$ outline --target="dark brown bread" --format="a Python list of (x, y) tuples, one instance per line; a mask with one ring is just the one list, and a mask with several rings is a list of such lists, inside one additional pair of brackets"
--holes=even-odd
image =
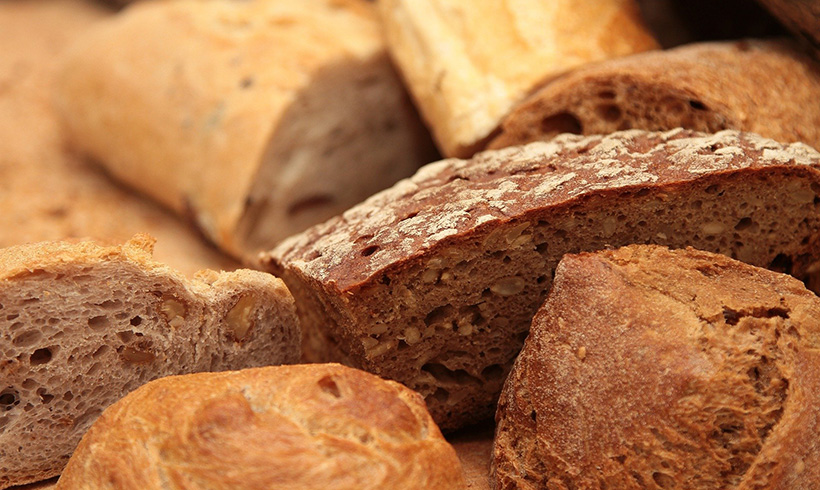
[(708, 136), (682, 130), (659, 134), (634, 130), (606, 136), (563, 135), (552, 141), (480, 154), (471, 160), (446, 160), (426, 166), (414, 176), (325, 223), (293, 237), (262, 258), (263, 264), (285, 280), (296, 299), (305, 334), (303, 348), (309, 359), (340, 361), (399, 381), (423, 394), (436, 421), (449, 430), (490, 415), (505, 377), (550, 286), (554, 267), (565, 253), (636, 243), (656, 243), (679, 247), (690, 245), (719, 252), (757, 265), (776, 267), (802, 277), (820, 258), (820, 154), (803, 144), (784, 145), (750, 134), (727, 131)]
[(734, 42), (696, 44), (670, 50), (645, 53), (585, 66), (545, 86), (514, 110), (502, 124), (502, 131), (487, 147), (497, 148), (552, 138), (559, 133), (602, 134), (632, 128), (651, 130), (670, 130), (678, 127), (709, 132), (732, 129), (754, 132), (782, 142), (802, 141), (816, 148), (820, 147), (820, 66), (792, 43), (781, 41), (740, 41)]
[(762, 4), (777, 17), (791, 30), (808, 41), (814, 48), (817, 55), (820, 56), (820, 1), (816, 0), (757, 0)]
[(465, 485), (456, 453), (444, 439), (425, 408), (422, 397), (401, 385), (342, 365), (310, 365), (270, 367), (223, 373), (208, 373), (164, 378), (143, 386), (107, 410), (84, 437), (57, 484), (58, 489), (176, 490), (187, 489), (230, 490), (324, 490), (391, 490), (462, 490)]
[(566, 256), (557, 268), (553, 290), (533, 321), (531, 332), (505, 386), (498, 408), (493, 472), (497, 489), (809, 489), (820, 488), (820, 449), (816, 443), (820, 422), (820, 299), (792, 277), (753, 267), (723, 256), (689, 249), (672, 251), (657, 246), (632, 246), (617, 250)]

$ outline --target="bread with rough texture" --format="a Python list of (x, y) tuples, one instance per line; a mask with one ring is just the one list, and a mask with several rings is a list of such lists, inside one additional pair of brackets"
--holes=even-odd
[(115, 177), (193, 221), (216, 244), (236, 257), (249, 256), (332, 216), (402, 179), (436, 157), (433, 145), (390, 62), (374, 6), (362, 0), (256, 0), (233, 2), (214, 0), (183, 0), (171, 2), (137, 2), (79, 39), (68, 53), (55, 83), (56, 96), (72, 145), (98, 160)]
[(690, 249), (673, 251), (657, 246), (632, 246), (617, 250), (566, 256), (557, 267), (553, 289), (534, 319), (528, 339), (506, 383), (499, 403), (493, 464), (495, 489), (566, 489), (807, 489), (820, 487), (820, 447), (816, 444), (820, 423), (820, 299), (792, 277), (753, 267), (720, 255)]
[(468, 157), (482, 147), (511, 109), (545, 81), (580, 65), (656, 48), (657, 44), (644, 26), (635, 0), (383, 0), (379, 4), (390, 51), (444, 156)]
[(562, 135), (550, 142), (481, 153), (470, 160), (449, 159), (423, 167), (417, 174), (327, 222), (291, 238), (263, 257), (263, 265), (284, 280), (296, 298), (304, 332), (303, 349), (309, 359), (340, 361), (398, 381), (424, 395), (433, 416), (443, 429), (452, 429), (491, 415), (504, 379), (527, 334), (531, 319), (550, 287), (554, 269), (563, 254), (635, 243), (656, 243), (679, 247), (690, 245), (730, 255), (753, 264), (776, 268), (803, 277), (820, 268), (820, 153), (803, 144), (784, 145), (752, 134), (725, 131), (711, 136), (680, 130), (660, 134), (634, 130), (605, 136)]
[(251, 369), (237, 372), (197, 374), (164, 378), (143, 386), (109, 408), (86, 434), (59, 481), (57, 488), (160, 490), (201, 488), (214, 490), (321, 489), (356, 490), (377, 489), (462, 490), (465, 486), (458, 458), (430, 417), (420, 395), (401, 385), (345, 366), (312, 364)]
[(138, 386), (158, 377), (191, 372), (234, 369), (297, 361), (300, 335), (293, 299), (281, 281), (266, 273), (244, 270), (228, 273), (203, 271), (193, 282), (151, 259), (152, 239), (138, 235), (122, 246), (103, 246), (90, 242), (71, 243), (55, 242), (17, 246), (0, 250), (0, 488), (40, 480), (59, 474), (84, 432), (105, 408)]
[(582, 67), (545, 86), (513, 110), (501, 125), (501, 132), (488, 144), (491, 149), (548, 139), (565, 132), (580, 134), (604, 134), (624, 129), (669, 130), (679, 127), (707, 132), (731, 129), (754, 132), (782, 142), (803, 142), (820, 149), (820, 106), (816, 102), (820, 97), (820, 65), (793, 43), (779, 40), (759, 41), (746, 40), (695, 44), (669, 50), (644, 53)]

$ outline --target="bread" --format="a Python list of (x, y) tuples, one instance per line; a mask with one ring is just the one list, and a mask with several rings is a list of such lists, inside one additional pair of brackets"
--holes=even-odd
[(434, 158), (434, 147), (389, 61), (373, 5), (361, 0), (255, 0), (239, 2), (187, 0), (172, 2), (137, 2), (112, 20), (88, 32), (68, 53), (56, 84), (56, 95), (73, 145), (101, 162), (115, 177), (195, 222), (212, 241), (236, 257), (252, 255), (285, 237), (332, 216), (406, 176)]
[(464, 481), (456, 454), (432, 421), (419, 395), (400, 385), (344, 366), (315, 364), (251, 369), (237, 372), (197, 374), (164, 378), (143, 386), (108, 409), (84, 437), (58, 483), (57, 489), (118, 489), (122, 490), (221, 489), (358, 489), (464, 489)]
[(757, 265), (778, 268), (802, 277), (820, 263), (820, 154), (803, 144), (784, 145), (750, 134), (726, 131), (710, 136), (683, 130), (657, 134), (635, 130), (606, 136), (561, 135), (553, 141), (480, 154), (468, 161), (450, 159), (426, 166), (415, 175), (329, 221), (290, 238), (262, 258), (262, 265), (284, 279), (296, 299), (303, 328), (303, 352), (308, 359), (340, 361), (400, 382), (424, 395), (433, 417), (443, 429), (452, 429), (490, 415), (503, 381), (526, 336), (533, 315), (547, 295), (555, 265), (565, 253), (636, 243), (656, 243), (679, 247), (690, 245), (723, 253)]
[(88, 237), (124, 242), (138, 232), (148, 232), (159, 240), (155, 255), (161, 261), (190, 275), (202, 268), (233, 269), (238, 265), (214, 250), (190, 227), (165, 210), (115, 185), (102, 172), (64, 150), (62, 129), (51, 102), (53, 77), (58, 58), (77, 36), (111, 16), (111, 12), (90, 1), (76, 0), (25, 0), (0, 3), (0, 116), (0, 247), (41, 241)]
[(758, 0), (763, 5), (784, 23), (789, 29), (803, 38), (813, 46), (816, 55), (820, 56), (820, 4), (815, 0)]
[(816, 102), (820, 97), (820, 66), (793, 44), (785, 41), (745, 41), (694, 44), (670, 50), (645, 53), (583, 67), (545, 86), (510, 113), (503, 123), (500, 134), (488, 144), (491, 149), (549, 139), (563, 132), (583, 134), (604, 134), (623, 129), (670, 130), (679, 127), (708, 132), (731, 129), (754, 132), (782, 142), (802, 141), (816, 148), (820, 147), (820, 107)]
[(192, 282), (150, 258), (152, 242), (147, 236), (138, 236), (122, 246), (103, 246), (88, 242), (72, 243), (56, 242), (17, 246), (0, 250), (0, 461), (0, 488), (57, 476), (84, 432), (106, 407), (148, 380), (173, 374), (232, 369), (297, 361), (300, 334), (293, 300), (282, 282), (266, 273), (244, 270), (228, 273), (204, 271)]
[(820, 487), (820, 450), (816, 443), (820, 420), (820, 299), (791, 277), (740, 263), (723, 256), (689, 249), (673, 251), (655, 246), (633, 246), (618, 250), (566, 256), (558, 266), (553, 289), (533, 321), (532, 330), (504, 388), (498, 408), (493, 460), (495, 489), (583, 488), (804, 489)]
[(635, 0), (553, 0), (549, 2), (526, 0), (380, 0), (379, 5), (391, 53), (437, 142), (440, 150), (445, 156), (467, 157), (482, 147), (511, 109), (546, 80), (582, 64), (653, 49), (657, 45), (642, 23)]
[(494, 424), (487, 422), (471, 426), (447, 435), (447, 439), (456, 451), (462, 466), (468, 490), (491, 490), (489, 473), (493, 441)]

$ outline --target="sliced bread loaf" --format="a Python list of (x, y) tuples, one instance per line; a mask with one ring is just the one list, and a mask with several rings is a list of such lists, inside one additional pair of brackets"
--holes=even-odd
[(500, 397), (494, 453), (494, 476), (497, 489), (537, 488), (632, 489), (804, 489), (820, 487), (820, 449), (816, 443), (820, 422), (820, 299), (792, 277), (740, 263), (720, 255), (688, 249), (671, 251), (658, 246), (632, 246), (617, 250), (566, 256), (558, 266), (553, 289), (532, 323), (532, 330)]
[(470, 160), (446, 160), (426, 166), (414, 176), (327, 222), (289, 239), (262, 259), (265, 266), (285, 280), (297, 300), (305, 333), (303, 346), (309, 358), (341, 361), (399, 381), (423, 394), (435, 419), (447, 429), (491, 415), (503, 381), (526, 336), (533, 315), (546, 297), (556, 264), (564, 254), (634, 243), (658, 243), (678, 247), (691, 245), (729, 255), (754, 264), (776, 268), (803, 277), (820, 261), (820, 154), (803, 144), (784, 145), (755, 135), (728, 131), (709, 136), (683, 130), (655, 133), (634, 130), (605, 136), (561, 136), (553, 141), (482, 153)]
[(204, 271), (194, 282), (151, 260), (152, 239), (139, 235), (123, 246), (103, 246), (88, 242), (74, 244), (59, 242), (19, 246), (0, 250), (0, 488), (47, 478), (59, 474), (84, 432), (107, 406), (147, 381), (172, 374), (232, 369), (297, 361), (298, 357), (299, 331), (293, 299), (281, 281), (265, 273), (244, 270), (228, 273)]

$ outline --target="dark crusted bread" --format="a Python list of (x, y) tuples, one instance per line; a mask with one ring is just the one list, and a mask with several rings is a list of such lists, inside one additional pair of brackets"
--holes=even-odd
[(762, 4), (776, 16), (791, 30), (809, 42), (814, 48), (816, 54), (820, 57), (820, 1), (816, 0), (757, 0)]
[(151, 259), (152, 239), (139, 235), (123, 246), (102, 246), (92, 243), (44, 243), (0, 249), (0, 488), (44, 479), (59, 474), (84, 432), (107, 406), (151, 379), (174, 374), (242, 368), (297, 361), (300, 335), (293, 299), (281, 281), (265, 273), (244, 270), (228, 273), (204, 271), (193, 282)]
[(423, 394), (436, 421), (447, 430), (492, 414), (501, 385), (526, 336), (533, 315), (547, 295), (555, 266), (563, 254), (633, 243), (656, 243), (679, 247), (689, 245), (720, 252), (757, 265), (775, 267), (801, 277), (820, 260), (820, 154), (803, 144), (784, 145), (753, 135), (728, 131), (708, 136), (681, 130), (657, 134), (634, 130), (605, 136), (562, 135), (551, 142), (482, 153), (470, 160), (446, 160), (426, 166), (414, 176), (325, 223), (293, 237), (262, 258), (263, 264), (283, 278), (296, 298), (305, 334), (303, 346), (308, 359), (340, 361), (399, 381)]
[(672, 251), (658, 246), (632, 246), (617, 250), (566, 256), (558, 266), (552, 292), (534, 319), (530, 334), (500, 397), (494, 451), (494, 476), (496, 489), (820, 489), (820, 447), (816, 444), (820, 423), (820, 299), (794, 278), (738, 262), (720, 255), (690, 249)]
[(820, 66), (793, 44), (783, 41), (739, 41), (733, 42), (695, 44), (670, 50), (645, 53), (585, 66), (545, 86), (511, 112), (502, 124), (502, 131), (487, 147), (497, 148), (552, 138), (559, 133), (604, 134), (624, 129), (669, 130), (679, 127), (708, 132), (730, 129), (749, 131), (784, 142), (802, 141), (816, 148), (820, 147), (820, 78)]
[(164, 378), (144, 385), (108, 409), (86, 434), (57, 484), (58, 489), (170, 490), (175, 489), (244, 490), (292, 489), (377, 490), (433, 489), (462, 490), (465, 485), (456, 453), (445, 440), (426, 409), (422, 397), (402, 385), (341, 365), (310, 365), (270, 367), (223, 373), (205, 373)]

